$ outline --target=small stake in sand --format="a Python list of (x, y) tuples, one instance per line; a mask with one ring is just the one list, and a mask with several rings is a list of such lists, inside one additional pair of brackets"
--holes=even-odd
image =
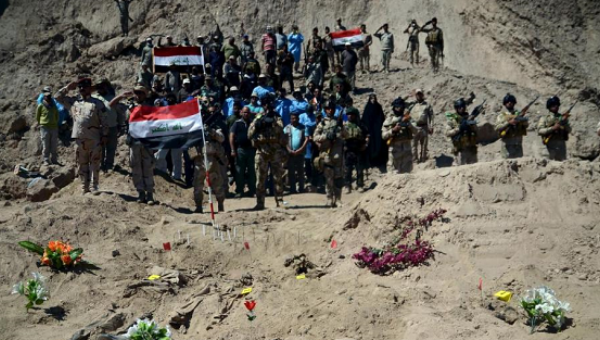
[(479, 283), (478, 288), (481, 292), (481, 301), (483, 307), (485, 304), (484, 298), (483, 285), (483, 281), (481, 277), (479, 280)]

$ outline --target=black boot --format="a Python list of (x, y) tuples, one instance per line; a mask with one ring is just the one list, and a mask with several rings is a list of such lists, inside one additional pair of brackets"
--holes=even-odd
[(156, 203), (153, 198), (153, 194), (152, 192), (148, 192), (146, 195), (147, 204), (152, 206), (153, 205)]
[(197, 205), (194, 211), (194, 213), (197, 213), (202, 214), (203, 212), (203, 208), (200, 204), (198, 207)]
[(220, 201), (218, 201), (218, 212), (224, 212), (224, 201), (222, 200)]
[(146, 203), (146, 195), (144, 191), (139, 190), (138, 193), (137, 203)]

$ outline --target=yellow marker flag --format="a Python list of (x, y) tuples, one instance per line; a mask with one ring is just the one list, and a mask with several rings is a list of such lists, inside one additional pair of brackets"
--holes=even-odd
[(511, 300), (512, 296), (512, 292), (504, 291), (499, 291), (494, 294), (495, 298), (496, 297), (500, 300), (504, 301), (508, 303)]
[(148, 277), (148, 281), (149, 280), (153, 281), (158, 279), (162, 277), (158, 275), (152, 275)]
[(297, 278), (295, 279), (299, 280), (306, 279), (306, 275), (304, 274), (302, 274), (295, 277)]
[(245, 295), (250, 293), (251, 291), (252, 293), (252, 287), (248, 287), (248, 288), (243, 289), (241, 293), (241, 295)]

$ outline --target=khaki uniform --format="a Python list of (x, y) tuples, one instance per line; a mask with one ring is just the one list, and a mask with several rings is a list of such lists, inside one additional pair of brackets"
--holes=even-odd
[(428, 145), (429, 131), (433, 125), (434, 115), (433, 109), (429, 103), (425, 101), (421, 102), (415, 102), (409, 110), (411, 117), (416, 123), (416, 130), (412, 145), (413, 161), (417, 163), (426, 161), (428, 158)]
[(73, 120), (72, 138), (76, 139), (76, 159), (78, 166), (78, 174), (82, 184), (82, 188), (84, 192), (89, 191), (90, 181), (95, 189), (99, 184), (99, 174), (102, 152), (101, 142), (103, 137), (108, 137), (108, 125), (106, 121), (106, 108), (102, 101), (92, 97), (85, 99), (78, 97), (71, 97), (67, 96), (68, 89), (65, 87), (58, 91), (55, 97), (65, 108), (69, 109)]
[(460, 126), (464, 119), (468, 119), (468, 115), (462, 116), (457, 113), (446, 113), (447, 121), (447, 127), (446, 136), (452, 138), (453, 148), (453, 152), (457, 157), (458, 164), (461, 165), (472, 164), (477, 163), (477, 129), (475, 125), (470, 125), (467, 133), (463, 134), (460, 138), (456, 138), (460, 132)]
[[(206, 131), (206, 149), (205, 149), (208, 166), (209, 178), (211, 190), (218, 202), (223, 202), (225, 198), (225, 192), (223, 189), (223, 181), (227, 181), (222, 175), (222, 169), (225, 165), (226, 156), (222, 143), (226, 139), (221, 129), (208, 128)], [(204, 162), (204, 156), (202, 147), (196, 146), (189, 149), (190, 158), (194, 161), (193, 196), (196, 207), (201, 207), (203, 203), (203, 193), (206, 176), (206, 170)]]
[(391, 114), (385, 119), (382, 129), (382, 136), (383, 140), (386, 140), (389, 147), (390, 157), (389, 155), (390, 168), (399, 173), (411, 173), (413, 166), (413, 155), (411, 145), (414, 136), (417, 132), (417, 129), (411, 121), (407, 122), (407, 126), (402, 127), (400, 131), (396, 133), (392, 130), (398, 124), (402, 123), (403, 116), (398, 116)]
[[(572, 130), (568, 121), (562, 121), (562, 115), (550, 113), (546, 116), (541, 118), (538, 124), (538, 133), (542, 138), (542, 143), (546, 146), (548, 153), (548, 159), (553, 160), (562, 161), (567, 159), (567, 154), (566, 143)], [(557, 123), (561, 123), (562, 125), (560, 129), (553, 132), (552, 127)]]
[(273, 176), (276, 197), (279, 199), (283, 196), (283, 165), (285, 161), (287, 138), (284, 133), (283, 127), (283, 123), (280, 117), (273, 116), (274, 122), (269, 126), (265, 126), (258, 129), (255, 124), (263, 117), (257, 117), (251, 124), (248, 130), (248, 137), (252, 142), (253, 147), (257, 148), (255, 159), (255, 166), (257, 177), (256, 189), (257, 205), (264, 208), (266, 192), (266, 182), (270, 165), (271, 172)]
[[(134, 186), (138, 192), (144, 192), (149, 194), (153, 194), (154, 184), (154, 172), (155, 160), (153, 152), (142, 144), (137, 140), (128, 135), (127, 144), (129, 147), (129, 158), (133, 182)], [(129, 112), (127, 112), (127, 119), (130, 113), (139, 104), (131, 103), (128, 106)], [(148, 99), (143, 105), (151, 106), (152, 102)]]
[(365, 70), (365, 68), (367, 72), (370, 72), (370, 46), (372, 42), (372, 36), (369, 34), (365, 34), (363, 37), (363, 47), (362, 47), (358, 50), (358, 54), (361, 72)]
[(392, 55), (394, 51), (394, 37), (392, 33), (388, 32), (378, 33), (374, 34), (375, 37), (379, 38), (381, 42), (382, 56), (382, 65), (384, 71), (389, 72), (389, 67)]
[(419, 52), (420, 46), (419, 42), (418, 35), (420, 32), (420, 28), (411, 26), (407, 29), (406, 33), (409, 35), (410, 62), (412, 64), (414, 64), (415, 58), (417, 65), (419, 62)]
[(92, 97), (102, 101), (107, 109), (105, 113), (105, 118), (108, 129), (108, 132), (106, 144), (102, 146), (101, 168), (108, 170), (113, 168), (116, 151), (118, 144), (118, 114), (116, 110), (111, 109), (109, 103), (115, 97), (110, 95), (102, 96), (98, 94), (94, 94)]
[(519, 111), (510, 112), (506, 111), (498, 114), (495, 127), (502, 141), (502, 146), (501, 153), (504, 159), (518, 158), (523, 157), (523, 138), (527, 133), (527, 128), (529, 125), (528, 121), (524, 119), (522, 121), (518, 122), (516, 126), (511, 125), (509, 121), (516, 118), (520, 115)]
[[(341, 200), (341, 195), (344, 184), (343, 159), (344, 139), (348, 137), (345, 127), (338, 125), (338, 120), (334, 118), (325, 117), (316, 128), (314, 135), (314, 139), (319, 145), (320, 154), (319, 155), (319, 168), (322, 168), (326, 179), (327, 197), (330, 201), (332, 206), (335, 206), (337, 200)], [(334, 137), (332, 141), (328, 137), (330, 134)]]

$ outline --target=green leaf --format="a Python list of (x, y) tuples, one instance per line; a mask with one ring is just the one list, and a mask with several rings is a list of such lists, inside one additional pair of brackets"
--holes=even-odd
[(36, 305), (40, 305), (44, 303), (44, 300), (43, 299), (39, 299), (35, 301)]
[(79, 255), (81, 255), (83, 253), (83, 249), (82, 248), (78, 248), (73, 250), (69, 253), (69, 254), (73, 262), (74, 261), (75, 261)]
[(26, 309), (27, 311), (33, 307), (33, 304), (30, 300), (30, 302), (26, 304)]
[(41, 256), (42, 256), (44, 252), (44, 248), (39, 245), (29, 241), (22, 241), (17, 243), (24, 248), (30, 251), (38, 254)]

